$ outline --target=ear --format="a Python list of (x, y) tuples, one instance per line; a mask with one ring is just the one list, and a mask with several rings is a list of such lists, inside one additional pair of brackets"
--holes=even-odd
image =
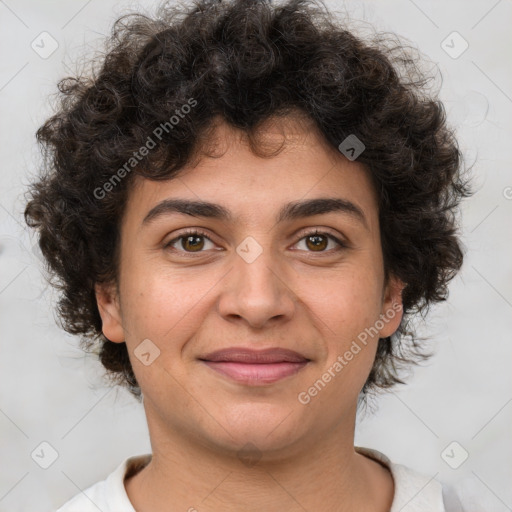
[(402, 292), (406, 285), (398, 278), (392, 275), (391, 274), (384, 289), (383, 296), (383, 301), (380, 319), (384, 326), (379, 332), (379, 338), (385, 338), (391, 336), (397, 329), (403, 317), (403, 313)]
[(102, 284), (95, 284), (95, 291), (98, 308), (102, 321), (102, 331), (106, 338), (111, 341), (117, 343), (121, 343), (125, 341), (124, 331), (123, 327), (118, 295), (114, 285)]

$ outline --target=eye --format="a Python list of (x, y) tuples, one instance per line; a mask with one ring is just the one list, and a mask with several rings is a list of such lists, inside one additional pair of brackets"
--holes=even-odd
[(180, 246), (183, 252), (192, 253), (202, 252), (205, 247), (205, 241), (211, 242), (210, 244), (214, 245), (208, 236), (203, 232), (196, 230), (189, 230), (179, 236), (175, 238), (169, 242), (164, 246), (164, 249), (171, 248), (180, 252), (181, 250), (173, 246), (181, 240)]
[(348, 246), (334, 236), (328, 233), (316, 230), (313, 232), (307, 233), (299, 240), (298, 244), (303, 241), (307, 251), (310, 252), (330, 252), (326, 250), (329, 246), (329, 242), (332, 241), (338, 246), (338, 249), (335, 248), (335, 251), (339, 250)]
[[(203, 249), (212, 249), (215, 245), (208, 236), (207, 234), (199, 230), (191, 229), (173, 239), (164, 246), (164, 250), (170, 248), (178, 252), (191, 253), (197, 253), (204, 252)], [(315, 231), (304, 234), (296, 245), (304, 241), (307, 252), (315, 252), (320, 253), (329, 252), (329, 242), (332, 242), (339, 247), (335, 251), (348, 246), (331, 234), (315, 230)], [(208, 241), (212, 245), (208, 248)], [(174, 247), (177, 243), (179, 247)], [(330, 250), (334, 249), (331, 246)]]

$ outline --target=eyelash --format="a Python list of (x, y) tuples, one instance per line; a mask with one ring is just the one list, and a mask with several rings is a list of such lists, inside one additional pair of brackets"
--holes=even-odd
[[(171, 247), (176, 242), (190, 236), (200, 236), (205, 238), (214, 243), (208, 235), (207, 233), (199, 229), (189, 229), (165, 244), (163, 248), (176, 251), (177, 252), (192, 256), (199, 255), (206, 251), (191, 252), (183, 250), (177, 250)], [(344, 243), (332, 234), (315, 229), (314, 231), (306, 232), (302, 233), (297, 243), (307, 237), (319, 235), (324, 236), (333, 240), (340, 246), (336, 249), (334, 249), (334, 253), (349, 247)], [(328, 251), (318, 251), (318, 254), (325, 254), (332, 253), (333, 249)], [(314, 254), (316, 251), (306, 251)]]

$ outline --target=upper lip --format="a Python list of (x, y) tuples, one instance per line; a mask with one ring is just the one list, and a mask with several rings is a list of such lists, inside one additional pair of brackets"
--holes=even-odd
[(309, 359), (294, 351), (282, 348), (271, 348), (259, 350), (249, 349), (241, 347), (232, 347), (212, 352), (199, 359), (214, 362), (235, 362), (259, 364), (265, 364), (283, 362), (292, 362), (296, 363), (309, 361)]

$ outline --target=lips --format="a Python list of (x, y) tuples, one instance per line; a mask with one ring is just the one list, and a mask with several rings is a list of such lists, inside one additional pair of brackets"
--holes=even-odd
[(233, 347), (213, 352), (200, 358), (209, 368), (235, 381), (249, 385), (263, 385), (272, 383), (299, 372), (310, 360), (295, 351), (281, 348), (273, 348), (262, 350), (255, 350)]
[(213, 352), (200, 359), (215, 362), (234, 362), (256, 364), (264, 364), (284, 362), (290, 362), (295, 363), (306, 362), (309, 360), (298, 353), (291, 350), (280, 348), (271, 348), (263, 350), (256, 350), (233, 347)]

